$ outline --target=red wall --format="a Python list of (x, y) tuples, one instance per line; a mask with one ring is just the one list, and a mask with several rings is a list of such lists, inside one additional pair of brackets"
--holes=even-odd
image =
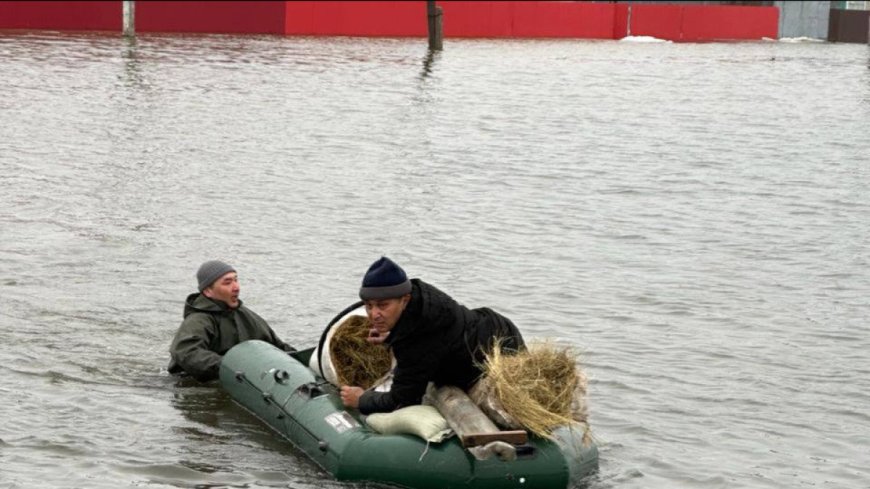
[(485, 2), (462, 1), (458, 2), (439, 2), (438, 4), (443, 10), (443, 33), (445, 38), (456, 37), (510, 37), (512, 33), (514, 8), (514, 2), (499, 3), (495, 2)]
[(613, 30), (611, 39), (621, 39), (627, 35), (628, 13), (628, 5), (623, 3), (615, 4), (613, 11)]
[(106, 31), (120, 31), (122, 27), (122, 3), (118, 1), (105, 2), (101, 1), (53, 1), (41, 2), (19, 1), (0, 1), (0, 28), (7, 29), (36, 29)]
[(685, 7), (677, 5), (635, 5), (631, 5), (631, 14), (627, 17), (629, 25), (629, 35), (634, 36), (648, 36), (675, 41), (682, 39), (683, 11)]
[[(444, 12), (443, 25), (445, 38), (561, 38), (618, 39), (629, 33), (635, 36), (648, 36), (677, 41), (703, 41), (778, 38), (778, 8), (772, 7), (718, 6), (714, 5), (538, 1), (443, 1), (438, 3)], [(136, 32), (190, 32), (247, 34), (372, 36), (383, 37), (425, 37), (427, 33), (426, 1), (136, 1)], [(50, 2), (0, 1), (0, 28), (25, 29), (98, 30), (121, 31), (121, 1), (84, 1)]]
[(630, 33), (634, 36), (649, 36), (676, 41), (705, 41), (759, 39), (763, 37), (778, 38), (778, 9), (774, 7), (761, 7), (701, 5), (636, 5), (632, 5), (630, 20)]
[(285, 2), (267, 1), (152, 1), (135, 1), (135, 31), (140, 32), (183, 32), (249, 34), (284, 34)]
[(291, 1), (286, 3), (286, 18), (284, 26), (284, 35), (341, 35), (391, 37), (416, 37), (427, 36), (426, 1), (325, 1)]
[[(677, 41), (731, 40), (770, 38), (778, 38), (778, 9), (774, 7), (757, 7), (663, 4), (632, 4), (629, 17), (629, 5), (598, 2), (516, 1), (442, 1), (437, 4), (443, 9), (444, 38), (566, 38), (619, 39), (626, 35), (630, 20), (632, 35), (650, 36)], [(286, 35), (335, 35), (409, 37), (426, 37), (426, 1), (328, 1), (287, 2)]]
[[(444, 11), (443, 26), (445, 38), (580, 38), (609, 39), (613, 37), (614, 4), (604, 3), (550, 2), (526, 1), (500, 2), (451, 1), (438, 3)], [(426, 23), (422, 35), (426, 35)]]
[(683, 8), (682, 36), (680, 40), (692, 41), (739, 40), (769, 38), (778, 39), (778, 28), (779, 10), (775, 7), (727, 6), (696, 6), (688, 5)]

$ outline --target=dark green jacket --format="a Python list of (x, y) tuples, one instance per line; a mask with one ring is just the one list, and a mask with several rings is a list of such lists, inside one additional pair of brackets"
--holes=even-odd
[(237, 309), (231, 309), (221, 301), (214, 301), (199, 293), (188, 295), (184, 309), (184, 319), (171, 344), (169, 372), (175, 374), (184, 372), (203, 382), (218, 378), (220, 363), (223, 355), (231, 348), (241, 342), (254, 339), (266, 341), (285, 351), (295, 351), (292, 347), (280, 340), (266, 321), (241, 303)]

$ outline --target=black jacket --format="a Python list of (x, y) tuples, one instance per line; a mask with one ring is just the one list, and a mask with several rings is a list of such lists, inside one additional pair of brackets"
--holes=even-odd
[(453, 385), (466, 390), (476, 382), (482, 373), (481, 368), (485, 353), (490, 352), (495, 339), (503, 340), (502, 351), (516, 351), (525, 347), (521, 334), (511, 321), (488, 308), (468, 309), (437, 288), (418, 279), (412, 279), (411, 300), (390, 333), (385, 342), (392, 350), (397, 362), (391, 390), (387, 392), (366, 391), (359, 399), (359, 409), (363, 414), (392, 411), (401, 407), (420, 404), (428, 383), (433, 382), (436, 386)]

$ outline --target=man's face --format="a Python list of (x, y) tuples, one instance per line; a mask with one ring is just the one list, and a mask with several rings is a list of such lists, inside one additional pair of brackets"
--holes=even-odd
[(383, 337), (394, 327), (401, 315), (411, 295), (406, 295), (398, 298), (369, 300), (365, 301), (365, 308), (367, 315), (373, 326)]
[(206, 297), (226, 303), (232, 309), (239, 307), (239, 295), (240, 289), (237, 272), (228, 272), (222, 276), (210, 286), (203, 290), (203, 293)]

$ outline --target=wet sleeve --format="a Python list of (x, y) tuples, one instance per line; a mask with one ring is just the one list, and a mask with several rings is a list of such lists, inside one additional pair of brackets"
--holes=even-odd
[(298, 351), (294, 347), (282, 341), (273, 330), (269, 328), (270, 333), (273, 340), (272, 344), (286, 352), (293, 352)]
[(193, 316), (188, 316), (179, 329), (170, 347), (170, 353), (173, 360), (184, 371), (198, 380), (203, 382), (219, 378), (219, 368), (222, 357), (208, 348), (215, 333), (215, 328), (207, 318), (201, 318)]
[(391, 388), (389, 392), (366, 391), (359, 399), (359, 409), (361, 413), (366, 414), (378, 412), (390, 412), (403, 407), (421, 404), (424, 395), (428, 384), (433, 378), (443, 352), (439, 345), (433, 345), (425, 352), (417, 352), (412, 355), (397, 355), (397, 365)]
[(391, 392), (384, 392), (366, 391), (359, 399), (358, 409), (363, 414), (369, 414), (383, 412), (391, 412), (398, 409), (399, 405), (395, 401)]

